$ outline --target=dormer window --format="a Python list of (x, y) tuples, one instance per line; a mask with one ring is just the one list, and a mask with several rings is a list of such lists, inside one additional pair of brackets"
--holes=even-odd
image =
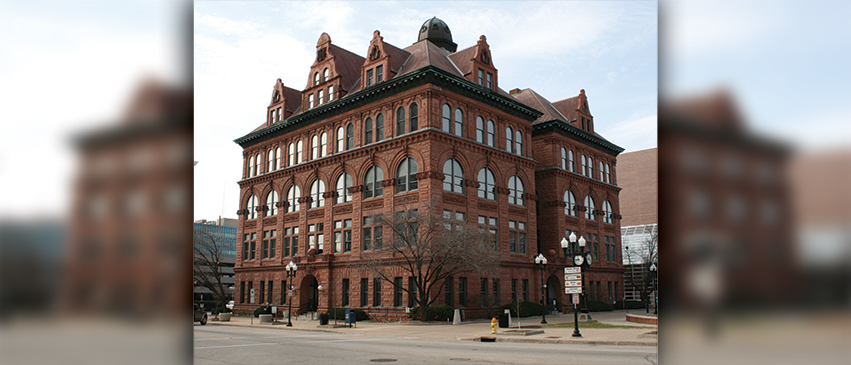
[(324, 90), (319, 90), (318, 93), (318, 105), (322, 105), (324, 102)]
[(485, 79), (484, 78), (484, 70), (480, 68), (478, 70), (478, 83), (480, 86), (484, 86)]
[(330, 102), (334, 100), (334, 87), (332, 84), (328, 89), (328, 101)]
[(383, 80), (383, 67), (384, 66), (380, 65), (376, 67), (376, 83), (382, 82)]
[(366, 71), (366, 86), (371, 86), (373, 83), (373, 70), (371, 69)]
[(493, 90), (493, 74), (489, 72), (487, 74), (487, 88)]
[(323, 71), (323, 76), (322, 80), (323, 82), (327, 81), (329, 76), (329, 72), (327, 68), (326, 67)]
[(318, 72), (317, 71), (314, 75), (313, 84), (313, 86), (317, 86), (319, 84), (320, 76)]
[(311, 109), (314, 107), (314, 96), (313, 94), (309, 94), (308, 97), (308, 108)]

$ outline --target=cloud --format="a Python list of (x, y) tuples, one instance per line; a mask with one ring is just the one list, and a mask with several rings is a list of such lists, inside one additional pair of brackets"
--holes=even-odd
[(619, 122), (608, 128), (598, 129), (598, 133), (608, 140), (622, 147), (627, 151), (633, 151), (640, 150), (657, 146), (657, 114), (654, 114), (627, 120)]

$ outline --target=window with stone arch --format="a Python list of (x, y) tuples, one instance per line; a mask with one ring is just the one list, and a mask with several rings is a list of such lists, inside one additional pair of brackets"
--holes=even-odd
[(383, 188), (381, 182), (383, 179), (383, 172), (381, 168), (377, 166), (371, 166), (367, 171), (365, 176), (364, 193), (364, 199), (379, 197), (383, 195)]
[(515, 153), (518, 155), (523, 156), (523, 135), (522, 133), (519, 129), (515, 131)]
[(583, 155), (581, 155), (581, 171), (582, 175), (586, 175), (587, 173), (587, 164), (586, 157), (583, 153)]
[(416, 162), (413, 158), (407, 157), (399, 165), (397, 172), (397, 180), (396, 193), (408, 192), (410, 191), (417, 190), (418, 186), (418, 182), (415, 175), (418, 173), (418, 166)]
[(567, 152), (565, 147), (562, 147), (561, 150), (561, 155), (562, 169), (563, 169), (567, 170)]
[(262, 157), (260, 153), (258, 153), (255, 157), (255, 171), (256, 171), (255, 175), (259, 175), (261, 173), (261, 169)]
[(255, 195), (251, 195), (247, 201), (247, 209), (248, 211), (246, 215), (246, 219), (248, 220), (252, 220), (257, 218), (257, 214), (256, 209), (258, 201), (257, 202), (257, 198)]
[(253, 155), (249, 157), (248, 166), (248, 177), (252, 177), (256, 175), (254, 159), (254, 157)]
[(323, 70), (323, 74), (322, 81), (323, 82), (327, 81), (329, 77), (329, 73), (328, 68), (326, 68)]
[(319, 140), (317, 135), (313, 135), (311, 139), (311, 141), (310, 160), (316, 159), (316, 158), (320, 157), (319, 154)]
[(353, 182), (351, 176), (347, 173), (343, 173), (338, 179), (336, 185), (336, 204), (351, 202), (352, 200), (352, 193), (350, 192)]
[(288, 166), (292, 166), (295, 165), (295, 144), (291, 142), (288, 147)]
[(349, 123), (346, 128), (346, 134), (345, 149), (348, 150), (353, 148), (354, 136), (354, 128), (352, 123)]
[(412, 103), (409, 107), (409, 132), (413, 132), (417, 130), (418, 128), (418, 107), (417, 103)]
[(495, 180), (493, 172), (487, 167), (483, 167), (478, 173), (478, 177), (477, 179), (479, 184), (478, 193), (478, 197), (483, 199), (492, 200), (496, 200), (495, 191)]
[(324, 182), (320, 179), (316, 179), (312, 184), (310, 190), (310, 194), (311, 200), (309, 204), (309, 208), (315, 208), (324, 207), (325, 200), (324, 196), (325, 190), (325, 186)]
[(514, 175), (509, 178), (508, 182), (509, 196), (509, 203), (514, 205), (525, 206), (524, 191), (524, 186), (522, 181), (518, 175)]
[(327, 134), (326, 132), (322, 132), (320, 136), (320, 144), (319, 157), (322, 157), (327, 156)]
[(337, 147), (336, 151), (341, 152), (345, 150), (345, 130), (342, 126), (337, 129), (336, 137), (337, 139)]
[(384, 137), (384, 117), (383, 113), (379, 113), (376, 117), (375, 143), (381, 141)]
[(593, 179), (594, 177), (594, 165), (593, 160), (589, 155), (587, 162), (588, 162), (587, 169), (588, 169), (587, 174), (588, 177)]
[(462, 194), (464, 193), (463, 186), (464, 175), (463, 170), (459, 162), (455, 158), (450, 158), (444, 163), (443, 170), (445, 177), (443, 183), (444, 192), (445, 191)]
[(396, 112), (396, 136), (400, 136), (406, 133), (405, 130), (406, 125), (405, 118), (405, 108), (401, 105)]
[(586, 196), (584, 204), (586, 209), (585, 214), (585, 219), (592, 220), (596, 220), (596, 215), (594, 214), (595, 208), (595, 206), (593, 198), (589, 195), (587, 196)]
[(278, 194), (274, 189), (268, 193), (266, 201), (268, 215), (273, 216), (278, 214), (278, 210), (277, 206), (278, 200)]
[(282, 158), (281, 153), (281, 148), (279, 147), (277, 147), (275, 151), (275, 170), (279, 169), (282, 167), (282, 163), (281, 158)]
[(476, 121), (476, 141), (484, 144), (485, 142), (486, 135), (485, 130), (485, 124), (483, 119), (481, 116), (477, 116)]
[(495, 124), (492, 120), (488, 120), (487, 125), (487, 145), (493, 147), (495, 147)]
[(512, 153), (513, 143), (513, 131), (511, 127), (506, 127), (506, 151), (510, 153)]
[(463, 111), (459, 108), (457, 108), (455, 112), (455, 126), (454, 133), (455, 135), (460, 137), (464, 137), (464, 118)]
[(568, 150), (568, 170), (571, 172), (575, 172), (575, 158), (573, 150)]
[(571, 190), (566, 190), (564, 194), (565, 209), (564, 210), (565, 215), (576, 217), (577, 215), (577, 211), (576, 200), (575, 196)]
[(367, 117), (367, 118), (364, 123), (364, 144), (368, 144), (372, 143), (373, 131), (373, 121), (371, 117)]
[(605, 200), (603, 204), (602, 211), (603, 209), (603, 217), (604, 223), (613, 224), (614, 222), (613, 212), (612, 207), (609, 201)]
[(317, 86), (320, 82), (320, 76), (319, 72), (316, 72), (314, 75), (313, 82), (313, 86)]
[(288, 189), (287, 195), (287, 206), (285, 210), (286, 213), (297, 212), (300, 208), (300, 204), (298, 200), (301, 196), (300, 188), (296, 185), (294, 185)]
[(274, 165), (274, 160), (275, 162), (274, 155), (274, 151), (273, 149), (269, 149), (267, 153), (267, 161), (266, 172), (270, 172), (275, 170)]
[(297, 157), (296, 163), (300, 163), (304, 161), (303, 156), (303, 142), (302, 140), (298, 140), (296, 146), (296, 152), (297, 154), (296, 159)]
[(444, 104), (442, 110), (442, 130), (447, 133), (452, 133), (451, 130), (452, 123), (451, 118), (451, 108), (448, 104)]

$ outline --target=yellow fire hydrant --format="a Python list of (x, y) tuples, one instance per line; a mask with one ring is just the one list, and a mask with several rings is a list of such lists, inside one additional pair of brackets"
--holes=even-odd
[(491, 324), (492, 330), (492, 334), (496, 334), (497, 320), (496, 318), (492, 318)]

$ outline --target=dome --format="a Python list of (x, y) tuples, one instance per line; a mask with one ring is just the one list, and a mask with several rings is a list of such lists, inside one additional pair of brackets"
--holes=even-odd
[(452, 53), (454, 53), (457, 49), (457, 44), (453, 42), (451, 32), (445, 22), (440, 19), (434, 17), (424, 22), (419, 31), (418, 40), (419, 41), (426, 39), (438, 46)]

